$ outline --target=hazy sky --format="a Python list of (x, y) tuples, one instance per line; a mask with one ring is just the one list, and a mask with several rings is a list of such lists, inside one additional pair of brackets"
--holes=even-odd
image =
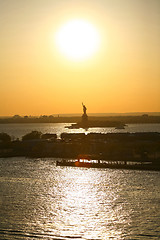
[[(160, 111), (160, 0), (66, 0), (0, 0), (0, 31), (1, 35), (0, 42), (0, 77), (1, 81), (0, 94), (0, 115), (12, 115), (16, 114), (25, 115), (32, 115), (66, 113), (76, 113), (82, 111), (81, 104), (82, 100), (86, 105), (90, 113), (107, 112), (131, 112)], [(92, 23), (99, 32), (101, 39), (100, 49), (89, 59), (83, 61), (77, 62), (68, 59), (59, 52), (55, 44), (54, 37), (60, 26), (75, 18), (83, 19)]]

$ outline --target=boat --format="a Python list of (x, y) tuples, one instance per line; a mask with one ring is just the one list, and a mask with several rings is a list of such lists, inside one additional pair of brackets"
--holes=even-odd
[(78, 156), (77, 160), (68, 160), (64, 159), (60, 161), (61, 160), (56, 161), (56, 166), (74, 167), (87, 168), (103, 168), (120, 169), (124, 169), (141, 170), (150, 170), (159, 171), (160, 169), (155, 166), (154, 166), (152, 162), (139, 162), (113, 161), (95, 160), (91, 160), (89, 156), (83, 155), (79, 155), (81, 156)]
[(91, 160), (90, 156), (88, 155), (79, 155), (77, 158), (77, 160), (66, 160), (64, 159), (60, 161), (56, 161), (56, 165), (59, 166), (64, 166), (79, 167), (91, 168), (95, 168), (102, 167), (102, 163), (100, 163), (100, 160)]
[(78, 161), (80, 160), (73, 161), (61, 160), (63, 161), (58, 161), (56, 162), (56, 166), (64, 166), (68, 167), (66, 166), (72, 167), (76, 167), (91, 168), (104, 168), (104, 165), (98, 163), (91, 161), (93, 162), (89, 161), (80, 161), (82, 160)]

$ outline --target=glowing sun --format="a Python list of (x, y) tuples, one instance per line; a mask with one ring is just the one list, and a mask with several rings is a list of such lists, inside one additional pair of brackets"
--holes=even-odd
[(90, 57), (98, 50), (100, 42), (100, 36), (94, 25), (84, 20), (76, 19), (75, 19), (66, 23), (57, 31), (55, 39), (56, 40), (56, 44), (61, 53), (67, 57), (67, 58), (78, 61), (86, 59)]

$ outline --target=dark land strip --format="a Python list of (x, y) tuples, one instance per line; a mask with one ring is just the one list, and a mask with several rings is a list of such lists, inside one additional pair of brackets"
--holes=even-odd
[(150, 165), (155, 170), (160, 170), (160, 133), (155, 132), (135, 133), (109, 133), (105, 134), (97, 133), (90, 133), (86, 135), (83, 133), (62, 133), (60, 139), (57, 139), (57, 134), (48, 134), (50, 133), (43, 134), (37, 131), (32, 131), (34, 132), (29, 133), (22, 137), (22, 140), (11, 141), (10, 135), (3, 133), (0, 134), (0, 158), (21, 156), (37, 158), (38, 157), (50, 157), (61, 158), (76, 159), (78, 155), (82, 154), (90, 156), (91, 159), (95, 159), (103, 161), (106, 161), (112, 165), (117, 164), (128, 164), (133, 163)]

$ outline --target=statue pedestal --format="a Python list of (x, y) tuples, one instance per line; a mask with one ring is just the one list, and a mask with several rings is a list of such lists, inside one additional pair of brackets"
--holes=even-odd
[(83, 114), (82, 117), (82, 121), (81, 122), (83, 127), (88, 127), (88, 118), (87, 114)]

